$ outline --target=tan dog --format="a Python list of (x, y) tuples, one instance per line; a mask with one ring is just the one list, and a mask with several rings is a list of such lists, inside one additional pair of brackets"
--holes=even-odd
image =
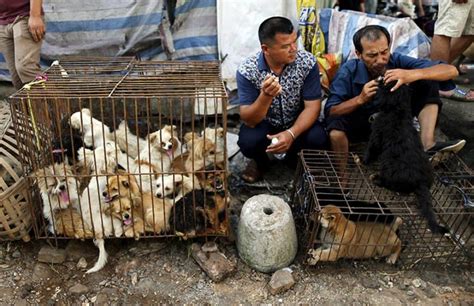
[(188, 151), (178, 156), (172, 161), (171, 165), (171, 169), (175, 172), (182, 172), (191, 173), (196, 171), (201, 170), (210, 165), (215, 164), (222, 163), (223, 161), (218, 154), (216, 156), (216, 145), (210, 140), (206, 138), (202, 137), (192, 138), (192, 140), (187, 143), (187, 147)]
[(103, 196), (110, 205), (109, 209), (109, 213), (123, 222), (126, 237), (138, 237), (146, 232), (151, 232), (158, 234), (169, 230), (169, 218), (173, 202), (167, 199), (159, 199), (155, 197), (149, 192), (141, 193), (134, 175), (127, 175), (124, 171), (119, 171), (117, 176), (111, 176), (108, 181), (107, 194), (104, 190)]
[(77, 239), (93, 238), (93, 233), (91, 229), (84, 223), (80, 214), (75, 208), (69, 207), (70, 208), (60, 209), (55, 211), (54, 216), (56, 232), (57, 235), (63, 235), (67, 237), (73, 237)]
[(313, 216), (314, 218), (318, 219), (323, 229), (321, 236), (323, 246), (316, 249), (310, 249), (308, 254), (312, 257), (308, 259), (308, 264), (313, 265), (320, 261), (335, 261), (340, 258), (362, 258), (383, 257), (388, 256), (387, 263), (394, 264), (397, 260), (401, 251), (401, 241), (395, 233), (402, 221), (398, 216), (392, 225), (386, 225), (381, 223), (355, 222), (346, 219), (338, 207), (331, 205), (327, 205), (320, 212), (319, 217)]

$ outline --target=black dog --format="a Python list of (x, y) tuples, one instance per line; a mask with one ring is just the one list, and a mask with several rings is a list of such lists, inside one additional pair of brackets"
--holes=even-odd
[(77, 162), (77, 153), (78, 149), (84, 146), (81, 135), (79, 131), (71, 127), (69, 121), (70, 116), (68, 115), (61, 120), (59, 129), (56, 133), (56, 135), (52, 140), (52, 153), (54, 162), (59, 163), (63, 163), (66, 158), (70, 165)]
[(380, 111), (374, 120), (367, 150), (363, 162), (367, 164), (380, 157), (380, 173), (373, 178), (375, 184), (393, 191), (403, 193), (415, 193), (422, 214), (428, 221), (428, 225), (433, 233), (446, 233), (448, 229), (439, 225), (432, 207), (430, 188), (433, 183), (433, 171), (422, 145), (419, 135), (413, 125), (413, 119), (410, 106), (410, 87), (403, 85), (394, 92), (390, 91), (395, 82), (385, 85), (381, 81), (375, 98), (380, 106)]
[(223, 222), (225, 212), (222, 208), (225, 204), (225, 200), (223, 192), (213, 192), (202, 190), (193, 190), (193, 191), (185, 195), (178, 201), (174, 204), (173, 211), (170, 221), (171, 226), (176, 232), (181, 234), (186, 237), (191, 237), (204, 232), (208, 228), (214, 227), (217, 224)]

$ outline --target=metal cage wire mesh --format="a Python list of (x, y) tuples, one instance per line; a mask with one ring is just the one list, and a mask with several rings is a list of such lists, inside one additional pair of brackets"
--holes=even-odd
[[(338, 174), (338, 166), (345, 156), (334, 152), (307, 150), (300, 152), (300, 158), (295, 177), (295, 188), (292, 198), (293, 211), (301, 233), (301, 246), (306, 254), (320, 247), (339, 249), (339, 245), (345, 245), (332, 237), (325, 238), (325, 230), (321, 225), (321, 212), (326, 205), (334, 205), (339, 207), (345, 217), (356, 223), (369, 223), (366, 236), (376, 235), (373, 224), (381, 224), (396, 233), (401, 242), (401, 252), (398, 261), (404, 267), (422, 266), (426, 264), (441, 264), (471, 266), (474, 253), (474, 239), (472, 223), (474, 213), (472, 200), (474, 195), (473, 173), (455, 154), (435, 168), (435, 182), (431, 189), (434, 210), (440, 222), (449, 228), (449, 235), (432, 234), (424, 218), (420, 215), (416, 200), (413, 195), (402, 195), (374, 185), (369, 176), (377, 171), (377, 165), (369, 167), (361, 165), (357, 154), (350, 153), (347, 160), (347, 166), (344, 173)], [(382, 253), (392, 246), (387, 236), (381, 235), (379, 239), (362, 241), (357, 245), (360, 257), (376, 257), (371, 247), (379, 247)], [(401, 225), (393, 225), (397, 217), (402, 219)], [(306, 255), (309, 261), (311, 256)]]
[[(111, 176), (120, 179), (119, 174), (126, 176), (127, 180), (137, 181), (141, 194), (136, 202), (145, 201), (143, 194), (151, 192), (154, 196), (159, 192), (157, 185), (159, 180), (163, 183), (165, 176), (172, 176), (172, 188), (185, 179), (191, 177), (190, 191), (181, 219), (188, 227), (196, 229), (198, 220), (205, 219), (205, 229), (197, 230), (192, 235), (227, 235), (227, 211), (226, 118), (227, 95), (221, 80), (218, 62), (163, 62), (153, 61), (141, 62), (131, 57), (115, 58), (101, 58), (65, 57), (45, 71), (46, 81), (22, 89), (10, 97), (13, 118), (17, 131), (20, 155), (32, 190), (43, 180), (46, 189), (63, 180), (71, 204), (73, 197), (76, 202), (76, 211), (65, 213), (66, 217), (58, 221), (61, 227), (67, 222), (72, 223), (74, 233), (78, 226), (82, 233), (89, 226), (94, 235), (117, 236), (106, 232), (103, 217), (114, 217), (104, 215), (104, 208), (110, 208), (103, 201), (104, 184), (108, 190)], [(50, 219), (35, 216), (35, 233), (38, 238), (91, 238), (86, 233), (84, 237), (68, 234), (56, 235), (55, 214), (69, 207), (49, 208)], [(61, 203), (62, 190), (55, 194), (49, 190), (43, 198), (36, 193), (30, 193), (36, 206), (43, 207), (45, 201), (52, 205), (54, 201)], [(184, 234), (174, 229), (159, 231), (151, 224), (140, 232), (140, 237), (174, 236)], [(176, 225), (175, 200), (171, 212), (163, 212), (166, 226)], [(155, 161), (154, 146), (160, 147), (165, 142), (172, 154), (160, 152), (161, 160)], [(98, 199), (100, 203), (100, 221), (95, 222), (91, 207)], [(151, 199), (153, 216), (160, 205), (166, 206), (164, 200), (157, 200), (155, 196)], [(126, 172), (119, 172), (109, 167), (115, 160)], [(71, 166), (51, 167), (56, 161), (64, 162), (66, 157)], [(76, 212), (84, 219), (89, 216), (92, 221), (75, 222)], [(211, 149), (195, 154), (202, 142), (206, 148), (211, 144)], [(175, 160), (182, 156), (173, 168), (162, 166)], [(216, 190), (211, 187), (219, 179), (223, 188)], [(224, 199), (224, 208), (214, 203), (218, 197)], [(134, 213), (144, 218), (146, 211), (143, 207)], [(154, 144), (150, 139), (153, 134), (163, 142)], [(125, 122), (124, 134), (119, 131), (121, 122)], [(213, 179), (215, 180), (201, 189), (201, 185)], [(97, 169), (100, 164), (105, 164), (105, 169)], [(187, 134), (190, 138), (186, 144), (184, 139)], [(124, 210), (122, 200), (119, 210)], [(152, 223), (158, 222), (155, 215)], [(116, 233), (113, 224), (111, 232)], [(44, 171), (48, 166), (51, 171)]]

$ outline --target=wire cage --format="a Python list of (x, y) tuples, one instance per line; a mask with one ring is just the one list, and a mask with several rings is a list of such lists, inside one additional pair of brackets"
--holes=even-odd
[(450, 232), (444, 235), (431, 233), (425, 219), (420, 213), (414, 195), (401, 195), (375, 185), (370, 178), (371, 174), (376, 173), (377, 165), (368, 167), (360, 164), (359, 154), (349, 153), (348, 157), (334, 152), (311, 150), (303, 150), (299, 156), (299, 163), (296, 171), (295, 186), (292, 198), (292, 208), (300, 234), (301, 246), (305, 255), (305, 263), (313, 265), (345, 258), (350, 260), (383, 258), (386, 262), (408, 268), (416, 266), (421, 267), (431, 264), (440, 264), (458, 266), (472, 266), (474, 251), (473, 219), (474, 211), (474, 202), (473, 172), (455, 154), (435, 167), (435, 182), (431, 189), (434, 210), (440, 223), (446, 225)]
[(227, 190), (226, 115), (227, 95), (221, 79), (218, 62), (139, 61), (131, 57), (114, 58), (98, 57), (68, 57), (53, 63), (43, 76), (16, 93), (9, 98), (23, 165), (31, 191), (32, 203), (42, 211), (42, 216), (33, 216), (36, 238), (83, 238), (181, 236), (185, 238), (199, 236), (228, 235), (227, 209), (228, 199)]

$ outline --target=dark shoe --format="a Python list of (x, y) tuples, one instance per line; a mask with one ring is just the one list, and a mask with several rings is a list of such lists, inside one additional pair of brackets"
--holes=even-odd
[(452, 141), (440, 142), (436, 142), (431, 148), (427, 150), (427, 154), (428, 154), (431, 162), (435, 165), (449, 157), (450, 153), (457, 153), (465, 146), (466, 142), (465, 140), (450, 140)]
[(441, 142), (437, 142), (429, 149), (427, 151), (428, 154), (434, 154), (438, 152), (451, 152), (456, 153), (460, 151), (464, 146), (467, 142), (464, 140), (450, 140), (452, 141)]
[(258, 167), (255, 161), (251, 160), (247, 165), (244, 171), (243, 171), (241, 175), (242, 179), (248, 183), (254, 183), (262, 179), (263, 177), (263, 173)]

